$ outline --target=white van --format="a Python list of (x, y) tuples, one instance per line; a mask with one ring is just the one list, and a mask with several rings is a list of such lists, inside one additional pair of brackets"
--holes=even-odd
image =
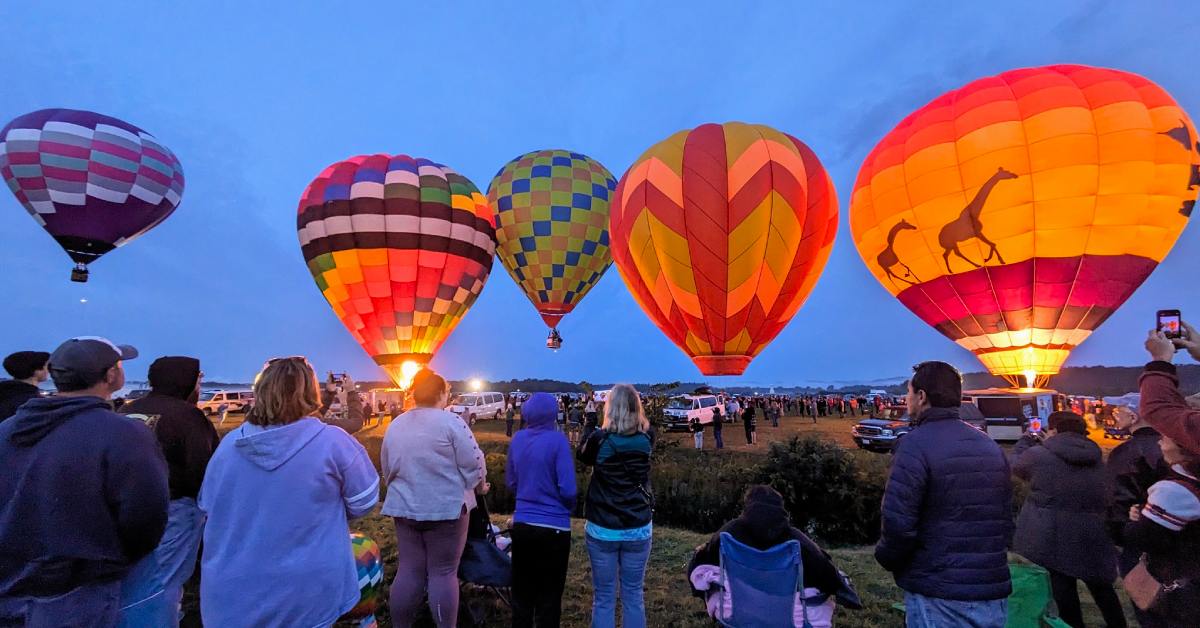
[(455, 396), (446, 409), (455, 413), (467, 420), (468, 424), (472, 423), (477, 419), (501, 419), (505, 410), (504, 394), (496, 392), (478, 392), (476, 393), (466, 393)]
[(235, 391), (212, 390), (201, 392), (197, 406), (207, 415), (212, 415), (218, 413), (222, 405), (226, 405), (229, 412), (242, 412), (254, 403), (254, 393), (250, 391)]
[(669, 401), (664, 411), (664, 416), (667, 429), (686, 429), (691, 419), (697, 416), (701, 425), (708, 425), (712, 423), (714, 410), (718, 404), (717, 396), (711, 395), (686, 395), (674, 397)]

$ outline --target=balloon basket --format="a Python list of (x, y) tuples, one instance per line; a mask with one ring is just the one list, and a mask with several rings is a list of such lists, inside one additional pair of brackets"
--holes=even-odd
[(556, 351), (562, 347), (562, 338), (555, 328), (551, 330), (546, 340), (546, 348)]
[(89, 276), (89, 272), (86, 266), (82, 264), (77, 264), (75, 268), (72, 269), (70, 278), (72, 282), (83, 283), (87, 283)]

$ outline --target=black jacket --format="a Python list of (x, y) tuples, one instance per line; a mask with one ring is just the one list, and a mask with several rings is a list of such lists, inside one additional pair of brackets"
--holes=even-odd
[(937, 598), (965, 601), (1006, 599), (1012, 590), (1006, 554), (1013, 527), (1011, 511), (1012, 489), (1009, 465), (999, 446), (974, 427), (958, 419), (958, 408), (931, 408), (918, 417), (915, 428), (897, 444), (883, 501), (881, 538), (874, 552), (879, 564), (893, 573), (897, 585), (906, 591)]
[(650, 484), (650, 456), (652, 448), (652, 436), (641, 432), (628, 436), (615, 434), (606, 430), (596, 430), (582, 443), (577, 456), (580, 462), (594, 467), (586, 494), (585, 515), (588, 521), (605, 528), (619, 530), (638, 528), (650, 523), (653, 517), (653, 499)]
[(0, 422), (14, 415), (19, 407), (29, 400), (40, 397), (39, 389), (35, 386), (19, 380), (5, 380), (0, 382)]
[(1012, 452), (1014, 474), (1029, 482), (1030, 491), (1018, 516), (1013, 550), (1029, 560), (1048, 569), (1087, 581), (1112, 582), (1116, 576), (1116, 552), (1105, 526), (1109, 500), (1100, 447), (1085, 435), (1063, 431), (1039, 444), (1028, 436), (1020, 440)]
[(170, 494), (172, 500), (197, 497), (208, 464), (219, 442), (217, 431), (202, 411), (198, 409), (193, 397), (199, 371), (199, 362), (193, 358), (171, 357), (157, 359), (153, 366), (153, 390), (147, 396), (123, 405), (120, 410), (122, 414), (141, 420), (154, 432), (168, 465)]
[(142, 423), (112, 412), (108, 402), (95, 397), (49, 397), (30, 401), (12, 418), (0, 424), (0, 459), (4, 466), (0, 478), (0, 597), (25, 595), (50, 596), (61, 594), (80, 586), (120, 580), (132, 565), (157, 547), (166, 525), (169, 496), (166, 465), (153, 435)]
[[(1159, 443), (1161, 435), (1152, 427), (1141, 427), (1134, 431), (1129, 439), (1112, 450), (1106, 465), (1107, 475), (1112, 502), (1109, 506), (1107, 519), (1109, 533), (1117, 545), (1124, 545), (1123, 532), (1129, 520), (1130, 506), (1145, 504), (1150, 486), (1170, 473), (1169, 465), (1164, 461)], [(1136, 555), (1131, 564), (1128, 559), (1121, 561), (1129, 567), (1136, 563)]]

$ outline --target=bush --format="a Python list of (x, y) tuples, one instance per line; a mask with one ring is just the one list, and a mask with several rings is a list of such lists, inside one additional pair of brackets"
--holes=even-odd
[(659, 450), (653, 462), (651, 481), (655, 502), (655, 523), (702, 532), (714, 532), (727, 522), (740, 514), (742, 496), (747, 486), (753, 483), (759, 474), (762, 459), (760, 455), (729, 452), (718, 454), (707, 452), (699, 456), (694, 450), (679, 448)]
[(835, 444), (812, 438), (793, 437), (788, 442), (772, 443), (758, 480), (772, 486), (781, 493), (794, 525), (810, 534), (832, 543), (859, 544), (874, 542), (878, 537), (880, 526), (880, 507), (887, 475), (886, 462), (876, 459), (863, 460)]

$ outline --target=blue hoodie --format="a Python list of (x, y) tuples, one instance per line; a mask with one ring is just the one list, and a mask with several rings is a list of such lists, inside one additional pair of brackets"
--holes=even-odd
[(558, 411), (558, 404), (554, 397), (545, 393), (536, 393), (522, 406), (521, 415), (526, 427), (513, 436), (509, 450), (506, 471), (506, 483), (516, 494), (516, 507), (513, 522), (570, 530), (570, 514), (575, 505), (577, 493), (574, 464), (566, 436), (554, 429)]
[(245, 423), (222, 439), (209, 464), (197, 503), (209, 516), (204, 530), (201, 589), (201, 613), (205, 626), (328, 626), (359, 602), (358, 579), (350, 542), (348, 520), (367, 514), (379, 499), (379, 477), (362, 445), (338, 427), (323, 424), (319, 419), (308, 417), (284, 426), (266, 427)]
[(112, 412), (108, 402), (97, 397), (55, 397), (31, 399), (11, 418), (0, 424), (0, 519), (0, 596), (55, 596), (81, 586), (119, 581), (133, 564), (157, 547), (167, 521), (167, 467), (154, 435), (143, 423)]

